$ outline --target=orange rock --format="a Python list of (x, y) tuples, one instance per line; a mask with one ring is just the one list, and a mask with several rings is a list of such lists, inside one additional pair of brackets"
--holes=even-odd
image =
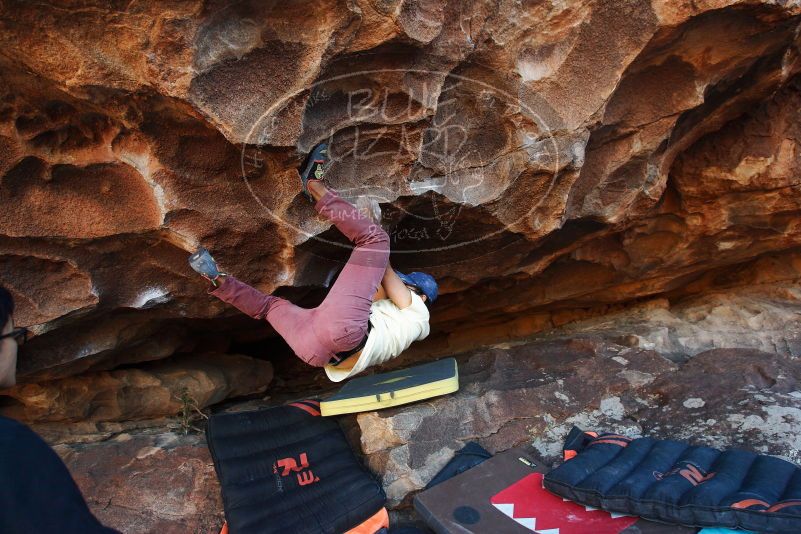
[(268, 362), (235, 354), (199, 354), (175, 358), (134, 369), (123, 369), (94, 373), (34, 384), (19, 385), (3, 392), (16, 401), (10, 406), (0, 408), (3, 414), (20, 420), (36, 422), (75, 421), (120, 421), (178, 415), (187, 403), (192, 413), (228, 398), (263, 392), (272, 379), (272, 365)]
[(18, 321), (38, 333), (20, 355), (20, 382), (34, 383), (133, 365), (195, 348), (197, 335), (212, 319), (223, 346), (233, 339), (261, 340), (274, 335), (266, 325), (242, 318), (206, 294), (204, 285), (186, 265), (186, 254), (201, 243), (214, 252), (222, 268), (268, 292), (279, 291), (312, 307), (327, 273), (348, 258), (340, 236), (299, 195), (295, 169), (305, 151), (322, 139), (332, 140), (331, 182), (350, 200), (366, 194), (381, 202), (398, 269), (428, 270), (442, 281), (443, 295), (432, 313), (438, 350), (528, 335), (636, 301), (665, 295), (769, 254), (801, 246), (798, 194), (799, 61), (796, 32), (800, 7), (773, 2), (604, 0), (551, 3), (444, 2), (440, 1), (281, 3), (248, 1), (211, 9), (197, 0), (135, 3), (124, 10), (103, 3), (86, 10), (4, 2), (0, 18), (0, 282), (11, 287), (20, 305)]

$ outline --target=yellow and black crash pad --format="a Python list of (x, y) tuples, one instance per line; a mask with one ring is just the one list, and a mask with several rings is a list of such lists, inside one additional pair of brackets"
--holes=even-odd
[(355, 378), (346, 383), (337, 393), (320, 403), (321, 415), (327, 416), (376, 410), (405, 404), (451, 393), (459, 389), (457, 361), (451, 357), (433, 362), (391, 372)]

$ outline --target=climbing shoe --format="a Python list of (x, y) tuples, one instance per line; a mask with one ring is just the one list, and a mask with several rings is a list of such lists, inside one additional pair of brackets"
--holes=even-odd
[(209, 280), (213, 281), (222, 274), (219, 270), (215, 261), (207, 249), (200, 247), (196, 252), (189, 257), (189, 263), (191, 268)]
[(328, 167), (330, 160), (328, 153), (328, 145), (325, 143), (320, 143), (314, 147), (304, 161), (299, 170), (302, 184), (302, 190), (309, 200), (313, 202), (313, 198), (308, 189), (308, 180), (321, 180)]

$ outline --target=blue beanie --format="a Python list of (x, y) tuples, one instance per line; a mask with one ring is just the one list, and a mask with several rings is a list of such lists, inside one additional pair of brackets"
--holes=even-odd
[(433, 277), (428, 274), (420, 272), (414, 272), (407, 274), (396, 271), (395, 272), (405, 284), (418, 288), (421, 292), (427, 296), (427, 304), (435, 301), (438, 295), (438, 285)]

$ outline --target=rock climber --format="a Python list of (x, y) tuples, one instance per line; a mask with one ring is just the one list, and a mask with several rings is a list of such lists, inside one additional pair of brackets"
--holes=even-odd
[(267, 320), (286, 341), (298, 357), (310, 365), (324, 368), (330, 379), (337, 382), (396, 357), (416, 340), (424, 339), (429, 333), (429, 306), (438, 296), (438, 285), (431, 275), (419, 272), (405, 274), (395, 271), (389, 263), (390, 245), (387, 233), (361, 211), (340, 197), (325, 184), (324, 174), (330, 164), (327, 144), (320, 144), (313, 149), (300, 169), (301, 189), (320, 214), (330, 220), (354, 245), (350, 257), (322, 303), (315, 308), (301, 308), (280, 297), (265, 294), (220, 271), (211, 255), (203, 247), (189, 258), (191, 267), (211, 282), (210, 294), (234, 306), (251, 317)]
[[(105, 527), (93, 516), (73, 479), (61, 459), (39, 436), (26, 426), (13, 420), (0, 416), (0, 516), (0, 533), (45, 533), (54, 532), (70, 534), (103, 533), (116, 533), (117, 531)], [(26, 328), (15, 328), (12, 316), (14, 308), (13, 298), (8, 290), (0, 286), (0, 388), (12, 387), (16, 382), (16, 367), (18, 346), (25, 342), (28, 332)]]

